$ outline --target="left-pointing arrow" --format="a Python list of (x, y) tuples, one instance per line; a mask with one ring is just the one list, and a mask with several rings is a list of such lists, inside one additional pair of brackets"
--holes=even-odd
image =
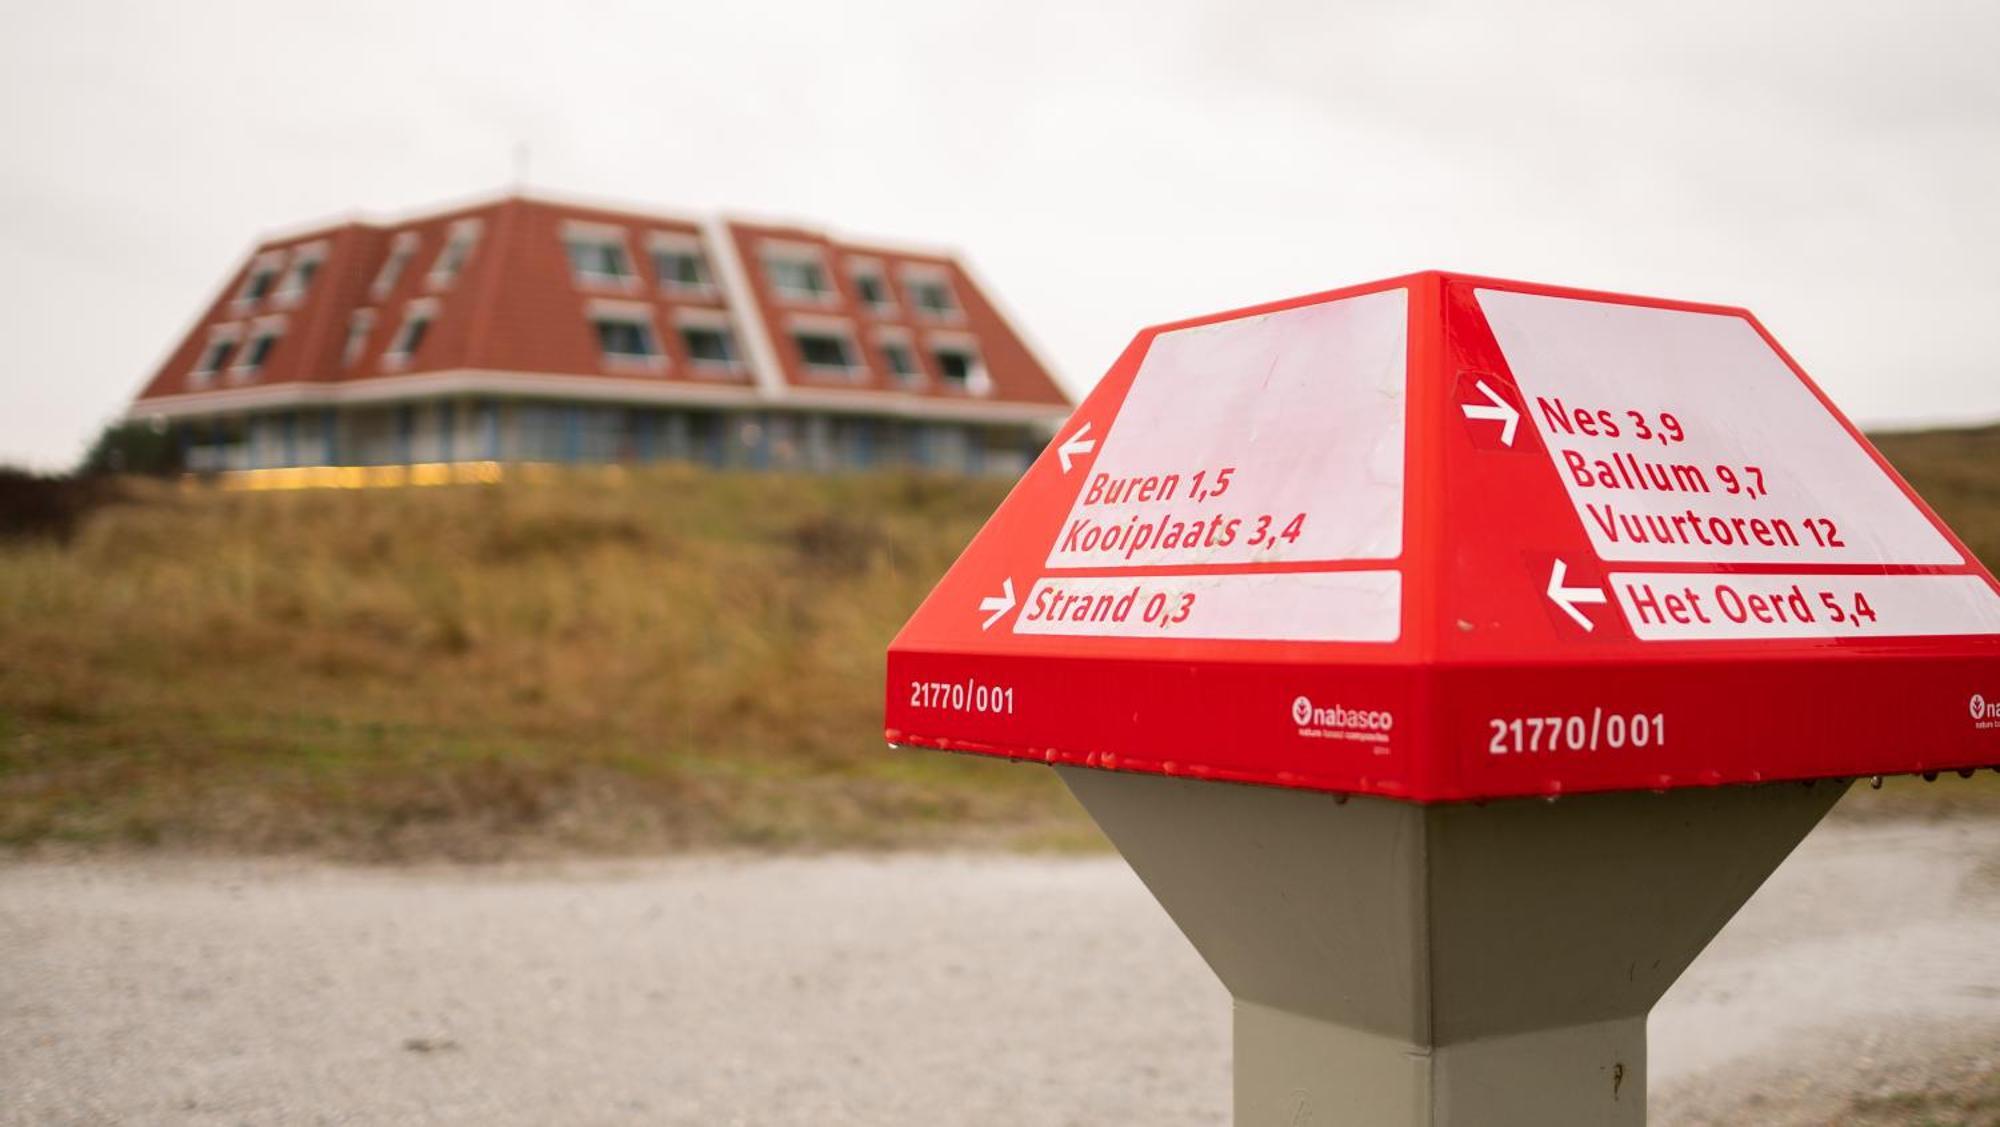
[(1566, 585), (1567, 567), (1565, 560), (1557, 558), (1554, 562), (1545, 592), (1546, 596), (1552, 601), (1585, 631), (1593, 631), (1594, 622), (1579, 609), (1579, 604), (1604, 604), (1608, 599), (1602, 588), (1595, 586), (1578, 587)]
[(984, 597), (979, 604), (979, 610), (983, 612), (991, 612), (982, 624), (982, 630), (987, 630), (1016, 605), (1014, 586), (1010, 577), (1004, 580), (1002, 595)]
[(1087, 421), (1067, 440), (1058, 446), (1057, 451), (1063, 474), (1067, 474), (1072, 467), (1072, 459), (1092, 453), (1096, 445), (1096, 440), (1085, 438), (1091, 428)]

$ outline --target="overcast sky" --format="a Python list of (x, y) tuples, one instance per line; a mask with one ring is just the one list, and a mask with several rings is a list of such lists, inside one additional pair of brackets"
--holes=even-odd
[(638, 206), (800, 220), (851, 235), (947, 245), (966, 255), (1079, 393), (1141, 325), (1426, 267), (1749, 305), (1854, 418), (1873, 425), (2000, 418), (2000, 66), (2000, 3), (1686, 3), (1645, 6), (1601, 3), (977, 4), (262, 3), (4, 3), (0, 34), (0, 461), (63, 468), (127, 400), (260, 234), (357, 212), (394, 216), (506, 188), (525, 144), (531, 191)]

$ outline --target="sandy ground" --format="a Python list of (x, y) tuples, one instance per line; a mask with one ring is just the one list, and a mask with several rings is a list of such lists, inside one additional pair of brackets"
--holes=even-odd
[[(0, 867), (0, 1123), (1218, 1124), (1228, 1122), (1228, 998), (1120, 860), (900, 856), (594, 863), (532, 869), (355, 869), (293, 863), (160, 860), (14, 863)], [(1916, 1087), (2000, 1054), (2000, 821), (1822, 827), (1670, 993), (1651, 1022), (1654, 1122), (1828, 1122), (1852, 1093)]]

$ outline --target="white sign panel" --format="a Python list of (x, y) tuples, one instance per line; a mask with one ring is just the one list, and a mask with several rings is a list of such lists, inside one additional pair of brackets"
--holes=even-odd
[(1050, 568), (1118, 569), (1141, 566), (1392, 559), (1402, 552), (1407, 296), (1398, 289), (1164, 333), (1153, 341), (1046, 560)]
[(1234, 574), (1044, 577), (1033, 584), (1012, 627), (1017, 634), (1234, 640), (1390, 642), (1400, 634), (1401, 575), (1392, 569), (1355, 571)]
[(1613, 573), (1608, 582), (1636, 636), (1644, 641), (1973, 635), (2000, 633), (2000, 604), (1984, 579), (1976, 575), (1729, 574), (1676, 572), (1672, 573)]
[(1721, 563), (1960, 565), (1962, 557), (1743, 317), (1479, 289), (1476, 296), (1515, 379), (1526, 414), (1537, 431), (1596, 551), (1604, 560)]

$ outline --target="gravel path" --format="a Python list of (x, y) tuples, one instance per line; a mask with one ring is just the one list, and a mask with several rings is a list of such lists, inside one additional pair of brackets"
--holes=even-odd
[[(1118, 859), (899, 856), (590, 863), (528, 869), (354, 869), (295, 863), (161, 860), (11, 863), (0, 867), (0, 1123), (126, 1123), (1217, 1124), (1228, 1121), (1228, 997)], [(1944, 1065), (2000, 1044), (2000, 820), (1822, 827), (1668, 996), (1651, 1023), (1655, 1122), (1739, 1122), (1747, 1105), (1759, 1122), (1809, 1121), (1869, 1086), (1921, 1087)]]

